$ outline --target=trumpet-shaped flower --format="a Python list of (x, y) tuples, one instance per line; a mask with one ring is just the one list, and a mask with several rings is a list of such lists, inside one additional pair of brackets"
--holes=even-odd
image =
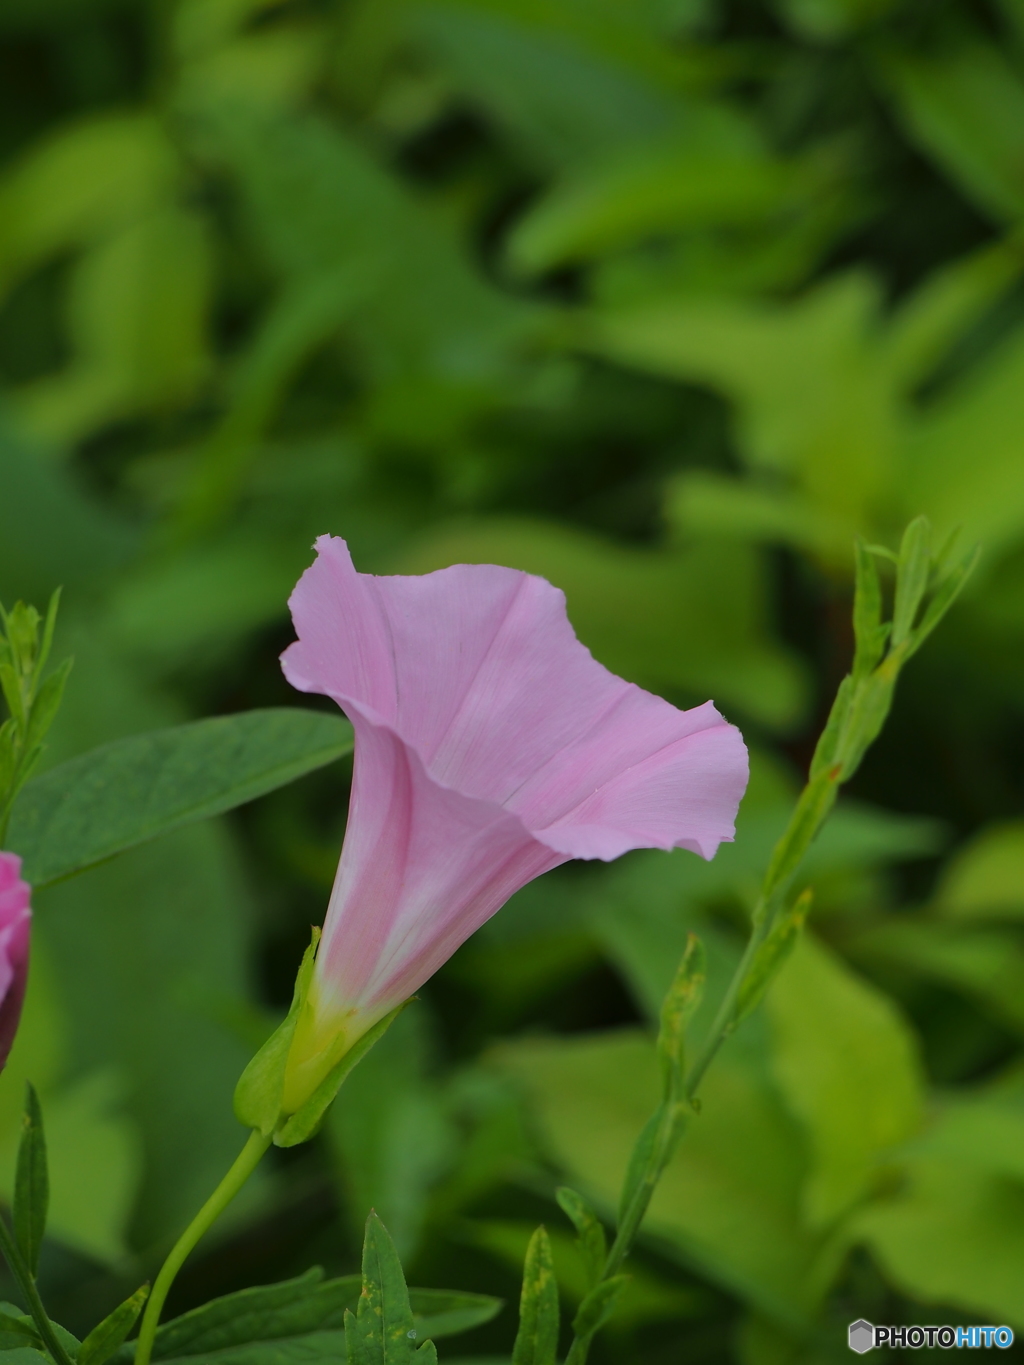
[(285, 1079), (284, 1112), (294, 1112), (357, 1039), (414, 991), (522, 885), (571, 858), (613, 860), (630, 849), (682, 847), (710, 859), (721, 842), (730, 840), (749, 768), (742, 737), (710, 703), (685, 711), (609, 673), (575, 637), (561, 592), (539, 577), (493, 565), (460, 565), (422, 576), (379, 577), (356, 572), (344, 541), (324, 536), (317, 541), (318, 556), (289, 599), (298, 640), (281, 656), (284, 673), (293, 687), (331, 697), (351, 719), (356, 735), (353, 783), (347, 831), (306, 1006), (299, 1019)]
[(30, 887), (20, 877), (21, 859), (12, 853), (0, 852), (0, 1068), (6, 1063), (19, 1023), (27, 979), (31, 915), (30, 902)]

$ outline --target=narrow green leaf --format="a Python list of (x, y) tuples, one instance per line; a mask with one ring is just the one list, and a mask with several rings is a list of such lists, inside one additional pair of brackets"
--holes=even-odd
[(135, 1323), (147, 1299), (150, 1287), (148, 1283), (143, 1285), (116, 1308), (85, 1337), (78, 1352), (78, 1365), (104, 1365), (127, 1337)]
[(812, 904), (812, 889), (806, 888), (787, 912), (781, 914), (754, 958), (738, 992), (732, 1021), (733, 1027), (753, 1011), (763, 997), (768, 987), (792, 949), (803, 926)]
[(922, 516), (915, 519), (908, 525), (902, 539), (899, 556), (892, 628), (892, 646), (897, 647), (909, 638), (921, 603), (926, 592), (931, 565), (930, 545), (931, 529), (928, 519)]
[(614, 1311), (618, 1296), (630, 1277), (626, 1275), (618, 1275), (602, 1282), (594, 1287), (582, 1301), (572, 1324), (573, 1330), (577, 1337), (589, 1339), (608, 1321)]
[(576, 1191), (568, 1187), (560, 1187), (556, 1192), (556, 1198), (560, 1207), (574, 1225), (578, 1233), (577, 1244), (584, 1266), (588, 1285), (592, 1287), (600, 1281), (607, 1255), (607, 1241), (604, 1228), (592, 1206)]
[(41, 1109), (34, 1087), (29, 1083), (26, 1088), (26, 1101), (17, 1160), (13, 1210), (14, 1231), (18, 1247), (31, 1274), (36, 1275), (47, 1218), (49, 1199), (49, 1184), (46, 1145)]
[(345, 1316), (346, 1344), (349, 1365), (408, 1365), (417, 1351), (418, 1338), (401, 1263), (389, 1234), (376, 1213), (371, 1211), (366, 1224), (362, 1261), (362, 1289), (355, 1315), (348, 1311)]
[(210, 719), (118, 740), (52, 769), (27, 783), (12, 814), (7, 846), (23, 856), (25, 878), (36, 887), (59, 880), (178, 827), (225, 812), (277, 788), (352, 751), (352, 727), (342, 718), (296, 708), (275, 708)]
[(624, 1224), (643, 1185), (648, 1182), (652, 1188), (656, 1178), (657, 1158), (667, 1117), (663, 1103), (646, 1122), (633, 1148), (623, 1182), (618, 1209), (618, 1222), (620, 1226)]
[(35, 747), (43, 741), (55, 718), (61, 704), (67, 680), (73, 665), (73, 659), (67, 658), (42, 683), (33, 701), (29, 718), (26, 736), (26, 746)]
[(882, 621), (882, 593), (876, 558), (859, 538), (855, 547), (856, 575), (853, 620), (855, 639), (855, 653), (852, 675), (856, 682), (869, 674), (881, 659), (889, 631)]
[(940, 622), (956, 600), (974, 570), (980, 557), (981, 547), (976, 545), (938, 586), (931, 601), (928, 605), (918, 626), (911, 636), (907, 653), (907, 658), (917, 651)]
[(5, 1333), (14, 1335), (35, 1345), (41, 1345), (41, 1341), (30, 1316), (12, 1313), (0, 1310), (0, 1336)]
[(420, 1339), (427, 1337), (436, 1338), (454, 1335), (470, 1330), (492, 1320), (503, 1307), (503, 1300), (489, 1295), (461, 1291), (409, 1288), (409, 1294), (414, 1320)]
[(834, 765), (841, 738), (846, 728), (856, 688), (853, 676), (848, 674), (841, 682), (825, 725), (818, 739), (810, 767), (809, 777), (812, 782)]
[(559, 1331), (559, 1304), (550, 1241), (543, 1224), (533, 1234), (526, 1253), (520, 1308), (520, 1321), (512, 1356), (512, 1365), (555, 1365)]
[(700, 939), (691, 933), (674, 978), (661, 1007), (659, 1036), (657, 1047), (663, 1082), (664, 1098), (668, 1101), (681, 1092), (684, 1069), (685, 1028), (700, 1002), (706, 975), (705, 953)]
[(36, 655), (32, 682), (34, 689), (38, 689), (39, 682), (49, 657), (63, 588), (58, 587), (51, 596), (48, 606), (42, 635)]

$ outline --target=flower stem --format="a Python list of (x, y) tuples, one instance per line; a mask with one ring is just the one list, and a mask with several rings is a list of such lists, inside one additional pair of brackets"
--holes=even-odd
[(253, 1130), (241, 1152), (216, 1189), (177, 1241), (165, 1261), (156, 1279), (145, 1310), (136, 1346), (135, 1365), (149, 1365), (161, 1312), (168, 1293), (179, 1270), (191, 1251), (238, 1192), (255, 1169), (271, 1143), (271, 1137), (264, 1138), (258, 1131)]
[(33, 1277), (4, 1218), (0, 1215), (0, 1250), (21, 1290), (40, 1337), (57, 1365), (74, 1365), (70, 1355), (57, 1336), (52, 1323), (42, 1303)]

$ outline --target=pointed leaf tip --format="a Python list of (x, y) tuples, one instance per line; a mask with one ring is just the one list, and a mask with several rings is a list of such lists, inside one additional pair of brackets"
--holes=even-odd
[(512, 1365), (555, 1365), (559, 1331), (559, 1307), (557, 1283), (555, 1279), (550, 1241), (545, 1228), (542, 1224), (535, 1231), (527, 1248), (520, 1305), (520, 1321), (512, 1357)]

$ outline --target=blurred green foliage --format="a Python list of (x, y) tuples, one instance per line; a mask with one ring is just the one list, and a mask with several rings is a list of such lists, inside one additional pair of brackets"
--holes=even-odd
[[(4, 0), (0, 7), (0, 601), (66, 590), (56, 649), (77, 661), (46, 763), (173, 721), (296, 701), (277, 674), (288, 592), (320, 531), (345, 535), (362, 570), (415, 573), (459, 560), (492, 560), (543, 573), (564, 588), (579, 635), (613, 669), (683, 705), (714, 697), (756, 750), (738, 841), (707, 866), (684, 852), (562, 870), (526, 890), (453, 960), (353, 1077), (319, 1144), (292, 1154), (247, 1194), (220, 1240), (178, 1284), (176, 1308), (322, 1264), (351, 1274), (368, 1208), (378, 1208), (418, 1284), (457, 1284), (512, 1299), (530, 1227), (546, 1220), (564, 1302), (573, 1308), (586, 1285), (553, 1191), (567, 1174), (604, 1210), (657, 1088), (649, 1027), (690, 928), (707, 941), (710, 1010), (741, 944), (740, 928), (835, 686), (849, 663), (853, 534), (888, 545), (913, 514), (984, 543), (983, 565), (947, 624), (910, 667), (892, 721), (814, 853), (812, 934), (710, 1073), (703, 1109), (664, 1180), (620, 1315), (595, 1346), (594, 1362), (819, 1362), (844, 1353), (847, 1321), (1024, 1321), (1024, 5), (1008, 0)], [(26, 1024), (0, 1088), (0, 1187), (9, 1193), (23, 1078), (39, 1086), (49, 1127), (54, 1187), (43, 1284), (58, 1319), (88, 1326), (148, 1273), (240, 1145), (230, 1097), (241, 1067), (283, 1011), (310, 923), (322, 917), (343, 828), (347, 775), (338, 764), (217, 823), (181, 831), (40, 895)], [(515, 1315), (507, 1311), (448, 1350), (508, 1359)]]

